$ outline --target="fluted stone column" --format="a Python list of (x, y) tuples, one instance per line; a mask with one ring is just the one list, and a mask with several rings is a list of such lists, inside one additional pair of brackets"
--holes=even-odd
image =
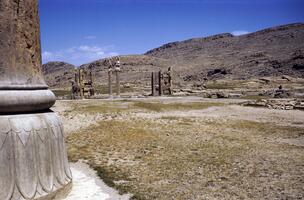
[(162, 96), (163, 92), (162, 89), (163, 91), (162, 84), (162, 71), (159, 71), (158, 76), (159, 91), (159, 96)]
[(115, 65), (115, 69), (116, 81), (116, 96), (119, 97), (120, 97), (120, 72), (121, 70), (120, 65), (120, 61), (118, 60)]
[(151, 75), (151, 88), (152, 94), (150, 95), (155, 96), (155, 72), (152, 72)]
[(41, 61), (40, 28), (38, 8), (38, 0), (0, 0), (0, 200), (56, 199), (61, 197), (68, 192), (71, 187), (72, 178), (68, 163), (64, 139), (62, 123), (56, 114), (49, 109), (55, 102), (55, 95), (48, 89), (41, 72)]
[(109, 98), (110, 98), (114, 97), (112, 95), (113, 92), (112, 91), (112, 76), (113, 70), (111, 65), (108, 69), (108, 88)]

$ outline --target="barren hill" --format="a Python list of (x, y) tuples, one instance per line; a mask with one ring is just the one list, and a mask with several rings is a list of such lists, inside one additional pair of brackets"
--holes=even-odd
[[(175, 82), (187, 82), (220, 79), (241, 79), (256, 78), (268, 76), (273, 76), (288, 75), (296, 77), (304, 77), (304, 23), (298, 23), (275, 27), (249, 34), (240, 36), (234, 36), (228, 33), (202, 38), (197, 38), (184, 41), (169, 43), (155, 49), (149, 51), (143, 55), (136, 55), (122, 56), (121, 59), (123, 74), (121, 77), (123, 82), (131, 82), (140, 84), (149, 82), (150, 72), (166, 68), (172, 66), (175, 72)], [(75, 67), (67, 63), (57, 62), (45, 64), (43, 67), (47, 82), (51, 87), (56, 87), (67, 86), (72, 78), (72, 70)], [(86, 68), (90, 67), (93, 71), (95, 81), (99, 84), (107, 84), (107, 69), (102, 59), (79, 67)]]
[(242, 79), (265, 76), (275, 76), (285, 74), (300, 77), (304, 77), (304, 24), (299, 23), (282, 26), (272, 28), (241, 36), (234, 36), (228, 33), (212, 36), (205, 38), (197, 38), (179, 42), (170, 43), (147, 52), (145, 55), (173, 60), (177, 63), (174, 70), (183, 76), (184, 80), (194, 80), (226, 78), (233, 78)]
[(45, 77), (45, 79), (48, 85), (53, 88), (58, 88), (67, 87), (71, 85), (70, 82), (71, 81), (73, 80), (74, 74), (75, 66), (64, 62), (50, 62), (48, 63), (47, 63), (42, 66), (42, 70)]

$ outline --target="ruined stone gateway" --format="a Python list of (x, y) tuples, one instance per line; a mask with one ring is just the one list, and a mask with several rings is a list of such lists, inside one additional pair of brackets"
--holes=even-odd
[(57, 115), (48, 109), (55, 103), (55, 96), (48, 88), (43, 78), (41, 71), (40, 22), (39, 24), (38, 0), (0, 0), (0, 200), (54, 199), (62, 197), (68, 192), (71, 187), (72, 178), (68, 163), (63, 133), (63, 129), (62, 124)]

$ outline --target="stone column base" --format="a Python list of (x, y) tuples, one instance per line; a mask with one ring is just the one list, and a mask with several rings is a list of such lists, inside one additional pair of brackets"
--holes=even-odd
[(72, 175), (69, 167), (63, 133), (63, 127), (57, 115), (51, 111), (46, 113), (11, 115), (0, 115), (0, 200), (46, 200), (64, 197), (63, 194), (67, 194), (71, 187), (72, 183)]
[(39, 198), (35, 200), (62, 200), (66, 198), (71, 191), (72, 190), (72, 186), (73, 186), (72, 182), (59, 189), (55, 192)]

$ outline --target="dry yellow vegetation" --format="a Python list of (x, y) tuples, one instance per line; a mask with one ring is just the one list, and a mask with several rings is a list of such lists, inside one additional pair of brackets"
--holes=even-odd
[[(90, 115), (104, 115), (106, 120), (101, 120), (90, 126), (69, 134), (67, 138), (69, 158), (73, 163), (80, 159), (87, 160), (90, 165), (108, 185), (114, 187), (123, 193), (130, 193), (134, 195), (132, 199), (299, 199), (304, 198), (304, 123), (300, 121), (304, 114), (300, 111), (274, 111), (261, 108), (250, 108), (232, 105), (223, 101), (207, 102), (198, 100), (194, 102), (165, 100), (161, 101), (142, 101), (138, 100), (118, 101), (94, 101), (77, 102), (78, 109), (67, 112), (67, 115), (82, 113)], [(109, 114), (112, 118), (108, 119)]]

